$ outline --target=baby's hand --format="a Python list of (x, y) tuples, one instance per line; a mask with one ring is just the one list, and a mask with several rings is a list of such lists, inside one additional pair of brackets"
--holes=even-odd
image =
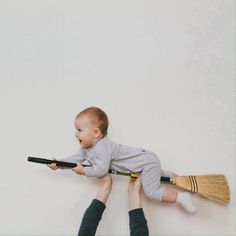
[(85, 175), (85, 171), (83, 166), (79, 163), (78, 162), (76, 167), (71, 170), (75, 172), (76, 172), (76, 173), (81, 175)]
[[(56, 165), (56, 163), (54, 163), (46, 165), (51, 169), (53, 170), (62, 169), (62, 167)], [(57, 160), (55, 158), (52, 160)]]

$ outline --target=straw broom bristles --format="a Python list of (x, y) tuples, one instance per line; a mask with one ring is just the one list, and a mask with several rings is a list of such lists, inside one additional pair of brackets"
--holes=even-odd
[(206, 175), (186, 176), (179, 176), (173, 177), (173, 184), (174, 184), (179, 187), (194, 193), (197, 193), (211, 200), (216, 201), (223, 204), (228, 204), (230, 201), (230, 192), (226, 177), (224, 175), (220, 174), (210, 174)]

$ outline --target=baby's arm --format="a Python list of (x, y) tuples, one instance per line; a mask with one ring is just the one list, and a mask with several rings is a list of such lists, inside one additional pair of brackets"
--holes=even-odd
[(92, 166), (84, 167), (83, 166), (84, 175), (86, 175), (88, 177), (101, 177), (107, 174), (109, 170), (110, 162), (110, 158), (105, 155), (101, 157), (99, 156), (97, 156), (94, 161)]
[(98, 142), (94, 149), (93, 148), (93, 152), (88, 155), (90, 155), (89, 159), (90, 163), (93, 165), (84, 167), (84, 175), (88, 177), (101, 177), (107, 174), (108, 173), (111, 162), (112, 156), (112, 147), (103, 142)]
[(110, 163), (110, 161), (108, 157), (107, 159), (105, 153), (103, 157), (99, 156), (99, 155), (95, 157), (93, 161), (92, 166), (87, 166), (85, 167), (83, 166), (79, 163), (78, 162), (76, 167), (71, 170), (77, 173), (81, 175), (85, 175), (88, 177), (101, 177), (107, 174), (109, 169)]
[(93, 158), (91, 162), (92, 162), (92, 166), (90, 166), (84, 167), (84, 172), (85, 176), (90, 177), (101, 177), (107, 174), (108, 173), (111, 162), (111, 156), (112, 156), (111, 152), (111, 148), (103, 145), (97, 145), (96, 150), (93, 154)]
[(76, 167), (71, 170), (75, 172), (76, 172), (76, 173), (81, 175), (85, 175), (85, 173), (84, 166), (83, 166), (79, 163), (78, 162)]
[(80, 150), (78, 152), (74, 154), (61, 159), (59, 160), (62, 161), (76, 163), (80, 162), (80, 163), (84, 161), (85, 159), (85, 155), (82, 149), (78, 149)]
[[(64, 158), (61, 158), (58, 160), (68, 162), (77, 163), (77, 166), (80, 165), (79, 163), (84, 161), (85, 160), (85, 156), (82, 150), (81, 149), (76, 153), (74, 154)], [(58, 166), (54, 163), (46, 165), (51, 169), (53, 170), (62, 169), (67, 169), (59, 166)], [(57, 160), (56, 158), (55, 160)], [(82, 168), (82, 165), (81, 166)]]

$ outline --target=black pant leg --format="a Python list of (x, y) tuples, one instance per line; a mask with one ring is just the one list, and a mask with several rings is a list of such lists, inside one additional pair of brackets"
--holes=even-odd
[(96, 232), (98, 225), (102, 217), (102, 215), (106, 207), (105, 204), (100, 201), (94, 198), (90, 205), (86, 210), (83, 216), (83, 217), (78, 234), (78, 236), (94, 236)]
[(144, 213), (142, 208), (137, 208), (139, 209), (136, 209), (129, 211), (129, 215), (130, 229), (130, 236), (148, 236), (149, 234), (149, 232), (146, 219), (145, 218)]

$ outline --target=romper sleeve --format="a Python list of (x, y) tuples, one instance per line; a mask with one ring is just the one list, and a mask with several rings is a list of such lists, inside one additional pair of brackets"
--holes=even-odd
[(81, 162), (80, 163), (84, 161), (85, 159), (85, 154), (83, 150), (82, 149), (78, 149), (80, 150), (76, 153), (61, 159), (59, 160), (61, 161), (63, 161), (75, 163)]
[(100, 177), (105, 175), (108, 173), (112, 157), (111, 151), (111, 147), (105, 142), (99, 142), (94, 149), (89, 155), (90, 155), (90, 161), (92, 164), (92, 166), (84, 168), (85, 172), (85, 176), (90, 177)]

